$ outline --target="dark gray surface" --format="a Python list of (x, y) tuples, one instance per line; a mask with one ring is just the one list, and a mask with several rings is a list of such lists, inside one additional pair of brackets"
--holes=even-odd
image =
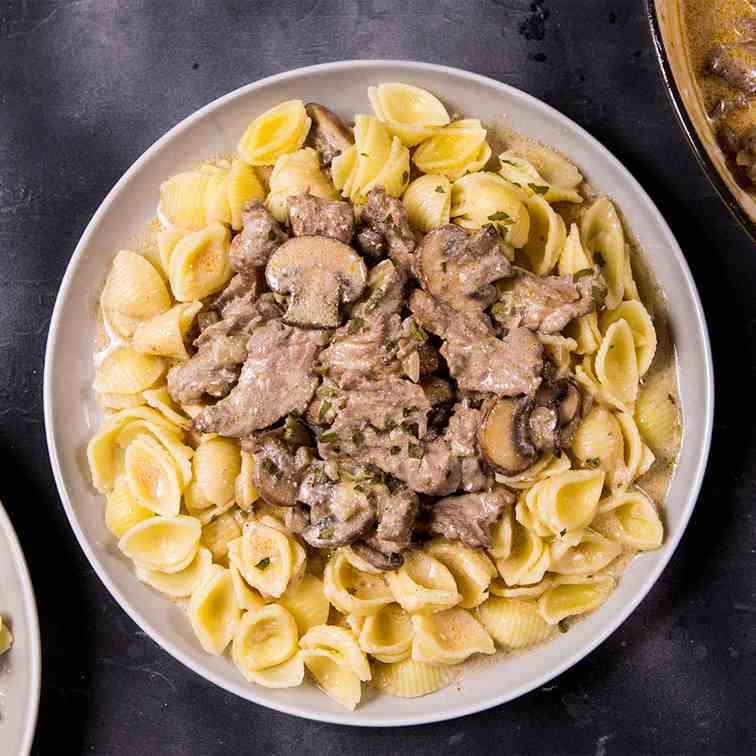
[[(755, 249), (711, 190), (683, 140), (663, 91), (640, 2), (593, 0), (473, 2), (202, 2), (198, 0), (38, 2), (0, 2), (0, 369), (0, 493), (27, 554), (38, 598), (44, 652), (42, 697), (35, 752), (119, 754), (302, 753), (630, 753), (753, 752), (756, 633), (754, 492), (756, 488), (756, 411), (749, 389), (756, 375)], [(42, 358), (53, 301), (66, 265), (80, 235), (100, 201), (133, 160), (177, 121), (217, 96), (260, 77), (307, 64), (359, 57), (407, 58), (454, 65), (513, 84), (558, 108), (593, 133), (630, 168), (661, 208), (684, 249), (703, 298), (714, 348), (718, 401), (712, 459), (697, 510), (675, 558), (649, 596), (627, 622), (593, 654), (553, 682), (515, 702), (461, 720), (418, 728), (367, 731), (297, 720), (236, 699), (187, 670), (141, 633), (105, 590), (80, 551), (60, 505), (48, 464), (42, 417)]]

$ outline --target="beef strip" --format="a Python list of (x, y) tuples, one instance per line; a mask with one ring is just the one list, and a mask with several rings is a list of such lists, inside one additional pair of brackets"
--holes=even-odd
[(354, 141), (352, 132), (341, 118), (323, 105), (314, 102), (306, 104), (305, 109), (312, 120), (310, 137), (320, 157), (321, 165), (325, 168), (330, 166), (334, 158), (350, 147)]
[(173, 400), (180, 404), (188, 404), (198, 401), (205, 395), (220, 398), (226, 396), (237, 382), (242, 365), (247, 358), (247, 344), (250, 334), (263, 323), (281, 316), (281, 310), (270, 294), (264, 294), (256, 298), (251, 297), (255, 290), (251, 289), (244, 294), (234, 298), (224, 305), (222, 310), (226, 317), (204, 329), (194, 343), (198, 350), (189, 360), (179, 363), (169, 370), (167, 378), (168, 390)]
[(247, 357), (237, 384), (226, 398), (202, 411), (193, 421), (193, 429), (203, 433), (216, 432), (223, 436), (240, 438), (267, 427), (291, 412), (304, 412), (318, 383), (318, 376), (313, 372), (317, 355), (328, 339), (328, 332), (317, 330), (305, 330), (286, 325), (279, 320), (272, 320), (256, 330), (247, 341)]
[(295, 506), (287, 508), (284, 514), (284, 525), (288, 532), (299, 535), (309, 526), (310, 522), (309, 512), (306, 508), (296, 505)]
[(409, 222), (406, 209), (400, 200), (387, 194), (383, 188), (378, 187), (369, 191), (367, 195), (367, 202), (362, 211), (362, 222), (371, 230), (380, 236), (384, 241), (390, 257), (403, 272), (412, 272), (414, 263), (415, 237)]
[(400, 552), (409, 547), (411, 540), (418, 508), (418, 499), (417, 494), (405, 485), (395, 485), (387, 496), (380, 497), (378, 501), (378, 524), (371, 544), (385, 554)]
[(241, 232), (234, 237), (230, 246), (229, 259), (232, 267), (238, 272), (248, 276), (257, 276), (256, 268), (264, 267), (276, 249), (289, 237), (259, 199), (254, 199), (245, 203), (242, 209), (242, 215), (243, 227)]
[(366, 227), (361, 229), (357, 234), (356, 240), (357, 246), (360, 251), (369, 261), (374, 262), (379, 260), (385, 257), (387, 253), (387, 247), (386, 242), (383, 236), (375, 230)]
[(735, 89), (747, 95), (756, 94), (756, 67), (746, 64), (735, 57), (731, 51), (719, 45), (712, 49), (707, 57), (704, 67), (705, 73), (717, 76)]
[(457, 540), (472, 548), (489, 548), (493, 545), (490, 530), (492, 524), (497, 520), (506, 506), (514, 502), (514, 495), (504, 488), (498, 488), (490, 492), (472, 493), (444, 498), (431, 505), (427, 526), (430, 533), (442, 536), (450, 540)]
[(423, 239), (416, 254), (418, 273), (423, 287), (438, 300), (447, 304), (459, 312), (481, 311), (498, 299), (498, 293), (492, 282), (512, 275), (512, 268), (507, 256), (507, 249), (493, 226), (488, 226), (469, 236), (463, 229), (454, 224), (447, 224), (430, 231)]
[(500, 396), (532, 395), (540, 385), (542, 366), (542, 345), (533, 332), (525, 328), (512, 328), (502, 340), (496, 337), (485, 315), (474, 318), (468, 315), (459, 313), (420, 290), (415, 290), (410, 297), (410, 309), (423, 327), (445, 339), (440, 352), (447, 362), (450, 373), (457, 381), (460, 389), (494, 393)]
[(467, 492), (474, 492), (489, 488), (493, 482), (493, 476), (479, 449), (477, 440), (478, 430), (484, 417), (479, 409), (471, 408), (466, 400), (456, 404), (446, 430), (446, 437), (452, 453), (461, 460), (461, 489)]
[(400, 553), (389, 552), (385, 553), (378, 548), (374, 543), (374, 535), (370, 534), (362, 541), (356, 542), (351, 545), (352, 549), (357, 556), (363, 559), (377, 569), (385, 571), (394, 571), (400, 569), (404, 562), (404, 559)]
[(539, 277), (521, 269), (517, 269), (517, 276), (501, 295), (501, 307), (497, 307), (495, 318), (509, 329), (521, 326), (547, 334), (557, 333), (564, 329), (570, 321), (577, 317), (590, 313), (595, 309), (594, 289), (598, 288), (603, 292), (605, 288), (598, 273), (594, 271), (581, 276), (575, 281), (572, 276), (557, 276)]
[(323, 236), (336, 239), (346, 244), (350, 243), (354, 234), (354, 213), (350, 203), (319, 198), (307, 193), (303, 193), (288, 197), (289, 220), (294, 236)]
[(258, 299), (267, 289), (264, 274), (264, 269), (260, 268), (251, 269), (250, 275), (237, 274), (230, 280), (225, 289), (215, 296), (210, 306), (212, 311), (218, 312), (221, 319), (236, 316), (239, 311)]
[(302, 536), (307, 543), (318, 548), (334, 548), (352, 543), (360, 539), (375, 523), (377, 502), (379, 495), (376, 489), (385, 491), (385, 487), (366, 482), (342, 481), (330, 486), (328, 496), (316, 506), (311, 506), (310, 513), (311, 524), (302, 532)]

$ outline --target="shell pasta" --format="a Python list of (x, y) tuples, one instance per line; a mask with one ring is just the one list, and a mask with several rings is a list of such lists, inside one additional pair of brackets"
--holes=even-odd
[[(471, 660), (560, 642), (572, 619), (601, 609), (631, 558), (660, 547), (664, 540), (664, 498), (681, 443), (683, 416), (677, 395), (674, 350), (652, 276), (635, 264), (634, 242), (617, 207), (585, 182), (579, 169), (556, 150), (456, 111), (439, 94), (399, 81), (370, 85), (361, 111), (347, 120), (320, 104), (294, 98), (251, 113), (232, 153), (171, 168), (154, 189), (157, 220), (128, 248), (117, 247), (100, 295), (92, 386), (103, 416), (85, 451), (93, 487), (103, 496), (103, 532), (118, 558), (132, 566), (142, 589), (169, 601), (201, 649), (237, 669), (241, 683), (277, 689), (314, 684), (329, 698), (322, 703), (354, 710), (369, 692), (411, 698), (437, 693), (463, 676)], [(0, 622), (0, 654), (9, 635)]]

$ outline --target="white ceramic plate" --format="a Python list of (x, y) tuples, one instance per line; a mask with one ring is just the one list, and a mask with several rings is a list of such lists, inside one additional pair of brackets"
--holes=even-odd
[[(626, 169), (600, 144), (572, 121), (533, 97), (496, 81), (455, 69), (412, 62), (356, 61), (319, 65), (274, 76), (236, 90), (196, 112), (167, 133), (131, 167), (99, 207), (77, 247), (63, 281), (51, 323), (45, 364), (45, 418), (50, 456), (61, 498), (77, 538), (100, 578), (123, 608), (156, 642), (197, 673), (237, 695), (278, 710), (318, 720), (366, 726), (393, 726), (449, 719), (500, 704), (533, 689), (570, 667), (607, 637), (626, 618), (655, 582), (680, 540), (698, 494), (709, 449), (713, 408), (713, 383), (709, 343), (701, 305), (686, 262), (661, 213)], [(679, 358), (685, 433), (679, 468), (672, 484), (666, 508), (667, 535), (663, 548), (637, 558), (605, 605), (550, 645), (465, 672), (460, 684), (423, 698), (408, 701), (367, 692), (356, 712), (346, 712), (312, 686), (283, 690), (268, 690), (246, 684), (228, 659), (208, 656), (202, 651), (181, 611), (137, 581), (127, 560), (121, 556), (103, 521), (103, 504), (91, 487), (85, 461), (85, 446), (101, 419), (92, 391), (92, 346), (95, 333), (94, 315), (100, 291), (114, 255), (154, 216), (159, 182), (205, 157), (231, 150), (252, 118), (280, 101), (296, 98), (320, 101), (340, 113), (370, 112), (366, 87), (385, 81), (400, 81), (425, 87), (439, 94), (452, 109), (494, 123), (505, 114), (508, 126), (557, 147), (579, 166), (593, 185), (617, 201), (667, 294)]]
[(10, 756), (24, 756), (30, 752), (35, 730), (40, 692), (41, 664), (39, 626), (33, 588), (21, 548), (8, 516), (0, 502), (0, 613), (14, 635), (14, 643), (10, 650), (0, 658), (0, 749)]

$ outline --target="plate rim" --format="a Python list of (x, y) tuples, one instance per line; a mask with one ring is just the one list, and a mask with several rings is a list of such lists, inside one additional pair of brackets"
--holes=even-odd
[(35, 594), (28, 566), (19, 539), (8, 514), (0, 500), (0, 531), (6, 534), (22, 586), (23, 595), (22, 597), (26, 612), (26, 618), (31, 626), (28, 628), (30, 641), (31, 667), (31, 708), (26, 714), (26, 718), (19, 756), (24, 756), (30, 753), (35, 735), (38, 716), (41, 688), (41, 669), (42, 665), (40, 628)]
[[(713, 426), (714, 398), (714, 381), (710, 340), (702, 304), (690, 270), (675, 237), (658, 208), (640, 184), (614, 154), (581, 126), (555, 108), (522, 90), (492, 78), (455, 67), (410, 60), (372, 59), (327, 62), (293, 69), (256, 80), (233, 90), (213, 100), (181, 120), (158, 139), (128, 168), (100, 204), (85, 229), (69, 261), (58, 292), (49, 328), (44, 365), (44, 408), (45, 430), (50, 460), (62, 504), (78, 542), (97, 575), (119, 605), (150, 638), (181, 663), (204, 679), (247, 700), (274, 710), (315, 721), (363, 727), (392, 727), (418, 725), (450, 720), (489, 709), (515, 699), (545, 684), (576, 664), (606, 640), (627, 618), (647, 595), (671, 559), (687, 527), (698, 498), (708, 462)], [(197, 665), (160, 632), (153, 632), (152, 624), (131, 603), (114, 584), (87, 543), (72, 507), (61, 469), (54, 429), (52, 399), (54, 352), (61, 320), (62, 304), (72, 283), (78, 263), (101, 217), (107, 213), (133, 175), (168, 141), (175, 138), (197, 121), (233, 100), (265, 87), (299, 77), (340, 70), (381, 68), (387, 66), (404, 69), (409, 73), (441, 74), (456, 77), (494, 88), (507, 95), (523, 99), (579, 135), (609, 162), (620, 177), (621, 182), (631, 186), (654, 217), (683, 273), (683, 282), (695, 312), (695, 327), (704, 347), (702, 356), (704, 373), (703, 390), (706, 413), (703, 438), (694, 450), (695, 471), (681, 515), (678, 532), (664, 544), (668, 550), (654, 567), (633, 596), (589, 642), (564, 658), (550, 670), (516, 688), (492, 695), (482, 702), (454, 706), (432, 714), (387, 717), (372, 721), (368, 715), (356, 719), (351, 712), (312, 712), (300, 706), (259, 698), (254, 687), (244, 688), (239, 684), (229, 684), (212, 670), (199, 670)]]

